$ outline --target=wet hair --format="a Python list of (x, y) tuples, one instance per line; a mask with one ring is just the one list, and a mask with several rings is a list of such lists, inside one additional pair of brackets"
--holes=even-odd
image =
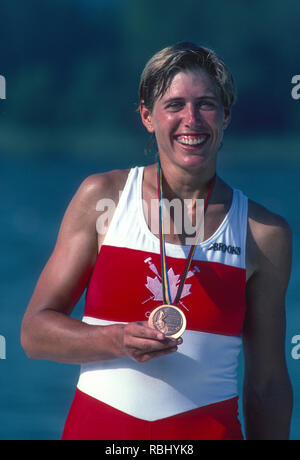
[(165, 48), (155, 54), (146, 64), (141, 76), (139, 88), (139, 95), (140, 103), (143, 103), (150, 112), (152, 112), (155, 101), (164, 95), (176, 74), (182, 71), (186, 71), (202, 69), (208, 73), (218, 90), (224, 109), (230, 109), (236, 100), (236, 91), (233, 77), (230, 71), (221, 58), (212, 50), (189, 42), (181, 42)]

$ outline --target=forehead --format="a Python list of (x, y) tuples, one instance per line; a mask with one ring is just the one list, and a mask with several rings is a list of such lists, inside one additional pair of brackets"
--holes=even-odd
[(205, 70), (201, 69), (194, 69), (196, 70), (179, 71), (173, 78), (169, 86), (164, 94), (161, 99), (163, 100), (167, 99), (171, 97), (202, 97), (204, 96), (219, 97), (219, 91), (216, 85), (213, 80)]

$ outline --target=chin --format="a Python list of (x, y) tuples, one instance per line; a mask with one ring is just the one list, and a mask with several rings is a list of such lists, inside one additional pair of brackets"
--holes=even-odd
[(184, 152), (184, 154), (176, 152), (172, 152), (172, 154), (166, 155), (164, 154), (163, 156), (168, 159), (167, 161), (172, 163), (175, 166), (181, 168), (185, 170), (194, 171), (200, 171), (204, 169), (209, 168), (214, 164), (215, 166), (215, 157), (210, 154), (204, 152), (192, 153), (188, 153)]
[(188, 155), (190, 156), (186, 156), (181, 163), (184, 168), (199, 169), (205, 168), (208, 164), (209, 163), (208, 158), (202, 155)]

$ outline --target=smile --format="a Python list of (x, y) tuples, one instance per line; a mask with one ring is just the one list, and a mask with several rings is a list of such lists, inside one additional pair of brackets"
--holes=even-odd
[(199, 136), (192, 135), (194, 136), (186, 135), (181, 135), (176, 138), (176, 140), (180, 143), (184, 145), (194, 146), (203, 144), (208, 138), (208, 136), (206, 135), (197, 135)]

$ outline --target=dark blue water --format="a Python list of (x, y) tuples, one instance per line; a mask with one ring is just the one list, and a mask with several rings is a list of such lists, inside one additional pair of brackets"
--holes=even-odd
[[(1, 161), (0, 182), (1, 201), (0, 228), (1, 243), (0, 287), (1, 297), (0, 320), (0, 334), (6, 338), (6, 360), (0, 360), (0, 439), (60, 439), (65, 419), (72, 400), (79, 370), (78, 366), (28, 360), (21, 348), (19, 337), (22, 318), (40, 272), (53, 248), (62, 216), (67, 205), (80, 183), (87, 175), (118, 167), (133, 166), (127, 158), (111, 160), (93, 158), (77, 159), (57, 155), (43, 160), (33, 159), (5, 159)], [(232, 185), (243, 190), (248, 196), (285, 217), (294, 231), (294, 255), (293, 270), (287, 298), (287, 338), (286, 342), (287, 362), (294, 389), (295, 403), (292, 424), (291, 439), (300, 439), (300, 362), (291, 358), (291, 338), (300, 333), (300, 311), (298, 307), (300, 271), (299, 260), (300, 242), (299, 193), (300, 164), (296, 157), (278, 153), (275, 160), (269, 155), (261, 157), (257, 152), (236, 151), (234, 155), (226, 153), (225, 148), (220, 163), (220, 175)], [(83, 310), (83, 299), (76, 309), (74, 316), (79, 318)], [(239, 383), (241, 388), (242, 358)], [(143, 153), (139, 165), (144, 163)]]

